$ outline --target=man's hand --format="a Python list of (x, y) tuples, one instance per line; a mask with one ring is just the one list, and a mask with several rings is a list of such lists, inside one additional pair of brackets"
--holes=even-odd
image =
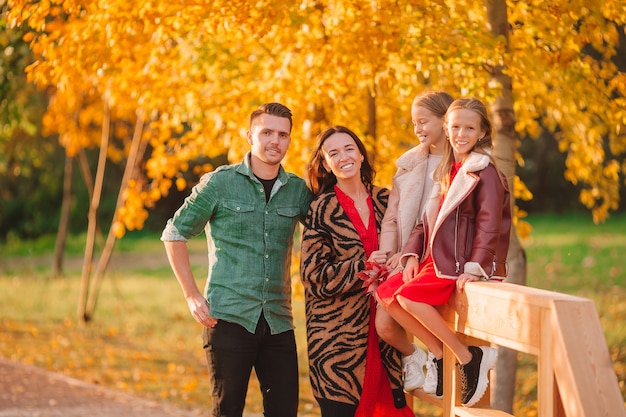
[(216, 319), (210, 315), (210, 309), (208, 301), (202, 296), (187, 299), (188, 306), (192, 316), (197, 321), (205, 327), (209, 328), (213, 328), (217, 323), (217, 319)]

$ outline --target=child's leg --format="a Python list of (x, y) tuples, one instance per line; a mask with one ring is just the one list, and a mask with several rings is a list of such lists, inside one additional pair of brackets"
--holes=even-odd
[[(435, 307), (424, 303), (412, 301), (399, 295), (397, 298), (399, 306), (408, 314), (419, 322), (426, 331), (451, 349), (460, 364), (468, 363), (472, 358), (472, 354), (451, 329)], [(440, 357), (436, 351), (435, 351), (427, 344), (428, 348), (436, 357)], [(394, 314), (390, 312), (396, 320), (403, 324)]]
[(404, 328), (390, 316), (388, 312), (381, 306), (378, 306), (376, 313), (375, 322), (376, 330), (380, 338), (390, 345), (397, 349), (404, 356), (408, 356), (412, 354), (414, 350), (414, 347), (409, 336)]
[[(428, 349), (435, 357), (440, 358), (443, 356), (443, 346), (442, 341), (427, 328), (415, 317), (406, 310), (397, 302), (393, 302), (388, 307), (387, 312), (400, 326), (414, 336), (418, 338), (421, 342), (425, 344)], [(402, 297), (398, 297), (399, 300)]]
[[(425, 380), (424, 367), (428, 359), (427, 354), (420, 348), (412, 343), (412, 339), (404, 328), (386, 311), (384, 307), (378, 307), (376, 317), (376, 328), (379, 336), (389, 344), (399, 350), (402, 355), (402, 367), (404, 375), (403, 382), (403, 387), (406, 392), (410, 392), (423, 386)], [(398, 310), (402, 310), (395, 301), (391, 304)], [(418, 323), (415, 319), (411, 318), (413, 322)]]
[(456, 335), (441, 316), (435, 307), (424, 303), (410, 301), (404, 297), (398, 296), (398, 304), (420, 322), (446, 345), (451, 349), (459, 364), (459, 371), (461, 379), (461, 404), (465, 406), (470, 407), (477, 403), (486, 391), (488, 383), (488, 373), (495, 365), (497, 353), (494, 348), (487, 346), (472, 346), (468, 348)]

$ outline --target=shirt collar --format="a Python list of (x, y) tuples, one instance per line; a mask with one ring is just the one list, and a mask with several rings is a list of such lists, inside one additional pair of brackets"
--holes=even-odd
[[(237, 172), (247, 176), (252, 179), (256, 178), (252, 170), (251, 163), (251, 153), (249, 150), (244, 157), (242, 162), (237, 168)], [(288, 175), (284, 170), (281, 163), (279, 167), (278, 179), (276, 180), (282, 184), (286, 184), (288, 180)]]

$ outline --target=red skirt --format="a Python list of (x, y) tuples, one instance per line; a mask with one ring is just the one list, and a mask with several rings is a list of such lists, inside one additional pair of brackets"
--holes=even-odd
[(412, 301), (424, 303), (435, 306), (446, 304), (449, 300), (456, 286), (456, 280), (437, 277), (434, 269), (434, 265), (430, 255), (420, 266), (420, 270), (414, 279), (405, 283), (402, 279), (402, 271), (391, 276), (384, 282), (379, 285), (376, 291), (381, 302), (387, 307), (400, 295)]

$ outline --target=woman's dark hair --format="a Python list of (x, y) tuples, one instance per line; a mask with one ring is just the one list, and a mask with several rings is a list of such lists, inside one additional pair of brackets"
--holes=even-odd
[(307, 168), (308, 184), (314, 195), (317, 196), (331, 189), (337, 182), (335, 175), (324, 168), (324, 156), (323, 145), (328, 138), (334, 134), (339, 133), (345, 133), (352, 137), (356, 144), (359, 151), (364, 157), (361, 166), (361, 180), (368, 188), (372, 184), (375, 174), (368, 157), (367, 151), (361, 139), (352, 131), (345, 126), (336, 125), (325, 130), (318, 135), (316, 145)]

